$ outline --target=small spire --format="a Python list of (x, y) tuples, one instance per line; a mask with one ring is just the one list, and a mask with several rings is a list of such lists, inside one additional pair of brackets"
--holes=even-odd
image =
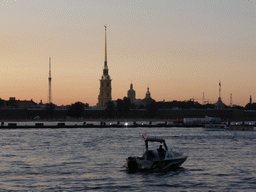
[(219, 79), (219, 98), (221, 98), (221, 81)]
[(149, 91), (149, 87), (147, 87), (146, 98), (148, 99), (152, 97), (149, 95), (151, 95)]

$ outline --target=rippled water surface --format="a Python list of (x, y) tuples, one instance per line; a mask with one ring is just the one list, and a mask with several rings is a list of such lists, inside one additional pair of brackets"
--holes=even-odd
[[(0, 130), (0, 191), (21, 191), (255, 191), (256, 185), (256, 152), (255, 148), (256, 138), (256, 131), (206, 131), (202, 128), (118, 128), (64, 129), (4, 129)], [(145, 149), (143, 140), (141, 135), (146, 132), (150, 136), (163, 137), (166, 141), (169, 148), (190, 156), (180, 169), (166, 173), (126, 173), (124, 166), (127, 156), (141, 156)]]

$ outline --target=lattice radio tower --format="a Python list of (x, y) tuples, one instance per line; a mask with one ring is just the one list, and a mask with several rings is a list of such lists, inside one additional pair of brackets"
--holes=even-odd
[(49, 95), (48, 102), (49, 104), (52, 103), (51, 87), (51, 78), (52, 80), (51, 75), (51, 57), (49, 57), (49, 79), (48, 77), (49, 85), (49, 93), (48, 97)]

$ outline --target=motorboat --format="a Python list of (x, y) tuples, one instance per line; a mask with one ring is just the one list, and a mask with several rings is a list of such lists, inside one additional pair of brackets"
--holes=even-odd
[(228, 123), (217, 123), (205, 124), (204, 127), (206, 130), (210, 130), (212, 131), (217, 130), (215, 131), (222, 130), (254, 130), (254, 126), (250, 124), (245, 124), (244, 122), (241, 124), (237, 124), (239, 123), (231, 124), (230, 122)]
[(210, 130), (215, 131), (216, 129), (216, 131), (220, 130), (224, 130), (228, 129), (228, 125), (225, 123), (211, 123), (209, 124), (205, 124), (204, 127), (206, 130)]
[[(187, 157), (188, 156), (184, 156), (180, 153), (174, 152), (176, 151), (169, 150), (164, 139), (160, 138), (145, 138), (145, 142), (146, 150), (143, 155), (142, 157), (131, 157), (131, 156), (126, 159), (126, 167), (128, 171), (132, 172), (136, 172), (145, 171), (152, 172), (165, 171), (172, 170), (179, 167), (186, 161)], [(164, 145), (164, 149), (162, 147), (163, 153), (161, 153), (160, 149), (154, 150), (149, 150), (148, 146), (149, 142), (158, 142)]]
[(249, 124), (243, 124), (245, 123), (241, 124), (237, 124), (231, 125), (232, 124), (228, 125), (228, 129), (231, 130), (244, 130), (242, 131), (247, 130), (254, 130), (254, 127), (253, 126)]

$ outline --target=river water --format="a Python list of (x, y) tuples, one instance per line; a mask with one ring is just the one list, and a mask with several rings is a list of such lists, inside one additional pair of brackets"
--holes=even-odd
[[(256, 185), (256, 131), (207, 131), (202, 128), (177, 128), (85, 128), (67, 129), (63, 128), (57, 129), (0, 129), (0, 191), (255, 191)], [(189, 156), (187, 160), (180, 169), (166, 173), (126, 173), (124, 166), (127, 156), (141, 156), (145, 149), (144, 142), (141, 135), (146, 132), (148, 136), (162, 137), (166, 140), (167, 146), (171, 149), (182, 153)]]

